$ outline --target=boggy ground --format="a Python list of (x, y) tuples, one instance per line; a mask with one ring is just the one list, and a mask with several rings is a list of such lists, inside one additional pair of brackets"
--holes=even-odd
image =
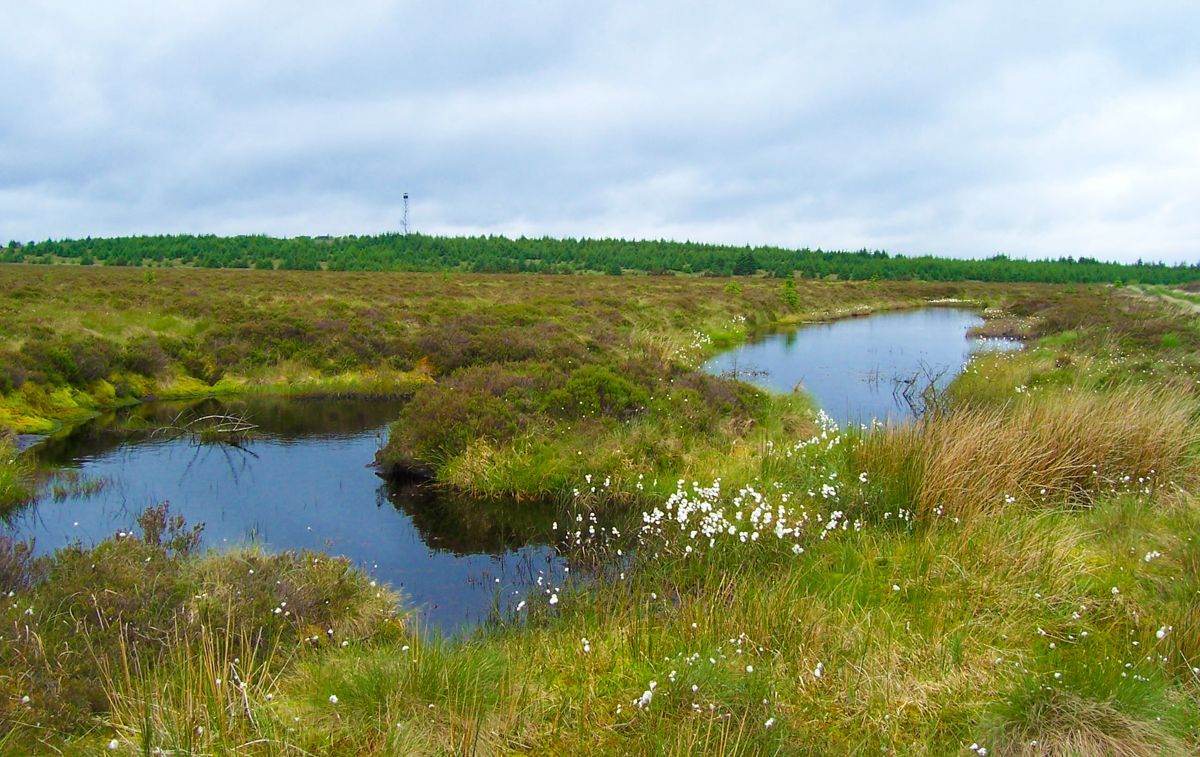
[[(393, 370), (427, 375), (397, 426), (391, 454), (470, 489), (566, 493), (558, 529), (583, 581), (550, 587), (464, 641), (431, 639), (393, 613), (395, 598), (337, 560), (314, 554), (200, 553), (188, 527), (155, 510), (134, 533), (37, 561), (12, 543), (0, 548), (0, 579), (10, 588), (0, 640), (4, 751), (321, 754), (478, 752), (789, 753), (1188, 754), (1200, 749), (1200, 516), (1195, 496), (1197, 325), (1174, 310), (1112, 289), (849, 284), (714, 280), (296, 275), (159, 271), (153, 283), (134, 270), (62, 281), (54, 268), (28, 279), (0, 271), (61, 306), (79, 300), (64, 324), (127, 293), (113, 323), (171, 313), (189, 288), (215, 309), (190, 342), (199, 355), (216, 355), (216, 312), (244, 313), (247, 326), (267, 317), (258, 306), (292, 314), (302, 336), (324, 317), (325, 300), (376, 301), (422, 303), (429, 330), (408, 332), (409, 309), (395, 310), (374, 333), (433, 338), (458, 331), (448, 347), (410, 352)], [(776, 398), (695, 373), (711, 343), (738, 339), (755, 325), (947, 298), (971, 299), (990, 309), (988, 331), (1018, 334), (1032, 342), (1026, 352), (980, 358), (954, 383), (940, 411), (912, 427), (842, 431), (823, 426), (799, 400)], [(302, 370), (319, 380), (372, 370), (373, 357), (327, 371), (294, 351), (284, 361), (229, 363), (243, 387)], [(5, 298), (6, 335), (33, 321)], [(179, 381), (187, 369), (170, 355), (156, 382)], [(108, 336), (121, 350), (144, 324)], [(86, 385), (34, 383), (82, 397)], [(151, 294), (170, 272), (169, 295)], [(326, 340), (312, 340), (313, 355), (327, 354)], [(239, 349), (257, 355), (255, 336)]]
[(689, 344), (694, 332), (727, 341), (759, 325), (790, 319), (828, 317), (852, 308), (911, 306), (939, 296), (967, 296), (995, 300), (1007, 289), (966, 284), (802, 282), (798, 290), (774, 279), (722, 279), (646, 277), (311, 273), (238, 271), (54, 268), (3, 264), (0, 275), (0, 425), (27, 431), (43, 431), (73, 412), (148, 396), (171, 397), (253, 390), (329, 393), (409, 392), (423, 382), (471, 366), (533, 361), (582, 362), (646, 352), (661, 358)]
[[(800, 282), (799, 286), (775, 279), (573, 276), (319, 273), (47, 267), (0, 265), (0, 430), (44, 433), (103, 408), (150, 398), (181, 398), (247, 392), (306, 394), (416, 394), (381, 464), (431, 472), (464, 488), (535, 497), (562, 490), (566, 478), (575, 475), (579, 454), (641, 457), (673, 471), (694, 443), (716, 433), (725, 442), (738, 439), (757, 422), (811, 422), (801, 399), (798, 412), (766, 412), (770, 401), (755, 391), (697, 372), (699, 357), (767, 325), (960, 298), (996, 305), (1017, 291), (1040, 292), (1044, 287), (1003, 288), (974, 284)], [(543, 461), (496, 454), (497, 447), (543, 455)], [(556, 448), (553, 439), (574, 439), (572, 448)]]

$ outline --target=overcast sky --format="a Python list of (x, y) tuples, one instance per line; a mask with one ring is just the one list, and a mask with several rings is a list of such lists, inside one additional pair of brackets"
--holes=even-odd
[(421, 232), (665, 238), (975, 256), (1004, 252), (1016, 256), (1092, 255), (1109, 259), (1200, 260), (1200, 5), (1194, 2), (912, 2), (842, 3), (496, 2), (91, 2), (38, 0), (0, 5), (0, 241), (163, 232), (302, 234), (376, 233), (400, 228), (403, 191), (412, 193), (412, 225)]

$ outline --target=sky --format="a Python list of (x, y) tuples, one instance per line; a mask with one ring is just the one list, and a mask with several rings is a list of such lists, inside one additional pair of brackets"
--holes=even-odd
[(401, 229), (403, 192), (411, 193), (410, 227), (423, 233), (650, 238), (976, 257), (1003, 253), (1016, 257), (1092, 256), (1112, 260), (1200, 261), (1200, 6), (1194, 2), (651, 2), (263, 2), (211, 0), (199, 3), (43, 0), (0, 5), (0, 241), (155, 233), (371, 234)]

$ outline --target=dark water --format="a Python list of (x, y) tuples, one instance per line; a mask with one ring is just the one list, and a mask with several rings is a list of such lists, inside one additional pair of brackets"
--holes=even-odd
[[(483, 620), (497, 601), (502, 608), (515, 603), (541, 572), (559, 584), (564, 563), (554, 549), (549, 508), (523, 503), (479, 501), (414, 484), (392, 485), (379, 478), (370, 465), (400, 407), (394, 400), (258, 400), (224, 403), (210, 400), (193, 406), (151, 403), (124, 415), (102, 417), (59, 438), (49, 439), (31, 450), (41, 463), (76, 470), (81, 481), (105, 481), (100, 490), (55, 498), (52, 492), (12, 515), (2, 530), (17, 538), (35, 537), (37, 551), (43, 554), (76, 540), (90, 543), (135, 527), (139, 512), (164, 499), (190, 523), (204, 523), (204, 544), (213, 548), (256, 541), (270, 549), (316, 549), (347, 556), (373, 576), (402, 590), (423, 614), (425, 623), (450, 632)], [(199, 444), (184, 438), (165, 439), (148, 431), (171, 423), (182, 410), (187, 418), (206, 413), (243, 414), (260, 427), (252, 439), (239, 445)]]
[(716, 356), (706, 364), (705, 369), (715, 374), (736, 373), (742, 379), (784, 394), (798, 387), (813, 396), (819, 406), (840, 424), (867, 423), (873, 419), (899, 421), (913, 416), (910, 406), (897, 393), (897, 380), (920, 376), (919, 383), (946, 386), (962, 369), (972, 354), (985, 349), (1018, 349), (1022, 344), (1012, 340), (967, 338), (967, 330), (984, 321), (976, 312), (961, 309), (937, 307), (919, 310), (895, 312), (805, 326), (785, 333), (773, 334)]

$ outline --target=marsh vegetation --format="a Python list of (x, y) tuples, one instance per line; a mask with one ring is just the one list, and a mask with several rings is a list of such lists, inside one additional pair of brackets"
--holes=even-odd
[[(799, 281), (630, 277), (468, 276), (159, 270), (153, 282), (133, 270), (1, 266), (5, 425), (14, 430), (47, 429), (80, 415), (150, 397), (266, 392), (405, 396), (378, 459), (381, 469), (424, 474), (460, 492), (507, 496), (512, 509), (550, 500), (556, 508), (548, 539), (573, 570), (532, 584), (522, 598), (462, 638), (429, 633), (400, 597), (344, 560), (312, 551), (273, 553), (254, 547), (205, 550), (204, 533), (165, 508), (152, 508), (108, 539), (42, 553), (17, 538), (0, 541), (0, 575), (6, 594), (0, 648), (4, 750), (243, 752), (261, 753), (600, 752), (1086, 754), (1188, 754), (1200, 748), (1200, 511), (1195, 495), (1200, 326), (1167, 303), (1112, 287)], [(980, 354), (944, 390), (946, 410), (902, 425), (842, 427), (821, 416), (805, 396), (774, 394), (702, 370), (716, 351), (780, 324), (915, 307), (952, 298), (983, 313), (977, 333), (1022, 339), (1023, 351)], [(2, 474), (28, 480), (8, 462)]]

